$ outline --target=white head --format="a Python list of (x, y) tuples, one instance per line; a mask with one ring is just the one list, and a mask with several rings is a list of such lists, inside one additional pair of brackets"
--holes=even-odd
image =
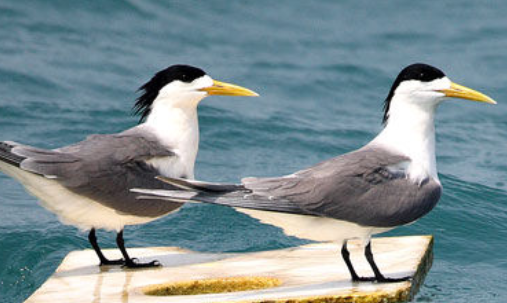
[(255, 92), (235, 85), (224, 83), (214, 80), (199, 68), (185, 65), (173, 65), (155, 74), (152, 79), (141, 87), (142, 95), (138, 98), (134, 108), (135, 112), (141, 115), (140, 123), (146, 120), (140, 127), (153, 133), (158, 137), (159, 143), (171, 149), (178, 156), (174, 157), (156, 157), (145, 161), (158, 170), (161, 175), (193, 178), (193, 170), (199, 142), (199, 131), (197, 113), (197, 107), (200, 101), (209, 95), (250, 96), (258, 96)]
[(484, 102), (489, 103), (497, 103), (487, 96), (478, 92), (452, 82), (441, 70), (426, 64), (417, 63), (404, 68), (400, 73), (394, 82), (385, 103), (383, 120), (384, 124), (388, 123), (391, 117), (396, 116), (396, 120), (401, 114), (407, 118), (412, 118), (407, 116), (416, 113), (427, 113), (432, 115), (439, 104), (447, 97), (452, 97)]
[(163, 110), (174, 108), (184, 108), (195, 109), (201, 100), (210, 95), (247, 96), (258, 96), (258, 94), (245, 88), (231, 84), (221, 82), (214, 80), (202, 70), (198, 68), (186, 65), (173, 65), (155, 74), (152, 79), (139, 88), (142, 94), (137, 100), (134, 108), (134, 112), (141, 115), (141, 121), (148, 117), (155, 108), (160, 108)]
[(394, 82), (388, 96), (385, 101), (383, 122), (385, 126), (384, 130), (373, 140), (373, 144), (379, 144), (391, 150), (411, 158), (410, 165), (406, 168), (410, 178), (419, 182), (429, 176), (438, 181), (438, 177), (436, 168), (434, 115), (438, 105), (448, 97), (453, 97), (491, 103), (496, 103), (492, 99), (480, 93), (452, 82), (443, 72), (436, 68), (425, 64), (413, 64), (402, 70)]

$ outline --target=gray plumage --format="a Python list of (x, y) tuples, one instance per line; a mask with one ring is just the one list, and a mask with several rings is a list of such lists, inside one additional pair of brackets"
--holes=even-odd
[[(166, 182), (185, 189), (195, 191), (195, 195), (189, 197), (187, 193), (172, 191), (165, 193), (166, 198), (181, 201), (189, 200), (235, 207), (325, 217), (355, 223), (362, 226), (381, 227), (393, 227), (410, 223), (427, 214), (437, 203), (441, 194), (441, 185), (429, 177), (419, 182), (410, 180), (403, 169), (396, 169), (397, 165), (411, 160), (406, 157), (397, 155), (379, 147), (367, 146), (361, 149), (326, 161), (288, 176), (276, 178), (244, 178), (241, 185), (225, 185), (221, 188), (216, 184), (164, 178)], [(142, 190), (138, 192), (151, 193)]]
[(59, 183), (72, 192), (91, 199), (120, 213), (145, 217), (158, 217), (168, 213), (180, 207), (181, 203), (162, 203), (152, 200), (140, 201), (128, 189), (134, 187), (152, 187), (170, 189), (174, 189), (174, 186), (157, 182), (154, 178), (161, 173), (144, 161), (156, 157), (171, 157), (175, 154), (166, 147), (160, 145), (152, 133), (139, 128), (133, 128), (122, 133), (102, 135), (91, 135), (84, 141), (54, 150), (49, 150), (37, 148), (12, 142), (0, 142), (0, 160), (16, 166), (24, 170), (53, 180)]
[[(199, 140), (197, 105), (209, 95), (243, 96), (259, 96), (255, 92), (239, 86), (214, 80), (201, 69), (186, 65), (173, 65), (157, 73), (139, 89), (142, 94), (135, 102), (134, 112), (141, 115), (140, 125), (118, 134), (94, 135), (79, 143), (52, 150), (47, 150), (11, 142), (0, 142), (0, 171), (19, 181), (29, 193), (37, 197), (41, 205), (58, 216), (61, 223), (73, 225), (88, 232), (88, 239), (102, 265), (123, 265), (129, 268), (149, 267), (161, 265), (156, 261), (141, 263), (130, 257), (126, 250), (123, 235), (124, 226), (148, 223), (178, 209), (184, 204), (150, 199), (140, 199), (129, 190), (134, 187), (149, 187), (169, 190), (178, 188), (155, 180), (158, 175), (180, 178), (193, 178)], [(117, 231), (116, 242), (123, 258), (111, 261), (103, 254), (97, 241), (96, 232), (97, 228)]]

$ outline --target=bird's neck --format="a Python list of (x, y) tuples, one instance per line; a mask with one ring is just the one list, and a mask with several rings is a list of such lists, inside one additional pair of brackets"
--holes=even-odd
[[(197, 113), (197, 102), (186, 106), (174, 106), (173, 104), (161, 103), (154, 106), (144, 125), (154, 132), (159, 139), (161, 144), (169, 148), (176, 154), (179, 164), (182, 165), (182, 171), (178, 177), (184, 176), (188, 178), (193, 178), (194, 165), (198, 150), (199, 140), (199, 129)], [(160, 167), (161, 173), (165, 172), (163, 167)], [(164, 175), (172, 176), (172, 173), (168, 172)]]
[(397, 104), (391, 107), (387, 124), (384, 129), (373, 141), (374, 144), (382, 145), (383, 147), (396, 153), (400, 153), (410, 158), (411, 162), (407, 169), (410, 179), (420, 182), (428, 177), (430, 177), (438, 182), (435, 151), (435, 134), (434, 117), (437, 106), (427, 107), (425, 108), (418, 105), (398, 102), (402, 104)]

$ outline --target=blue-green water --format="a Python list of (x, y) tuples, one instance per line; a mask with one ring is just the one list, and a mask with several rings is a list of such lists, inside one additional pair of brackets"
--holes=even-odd
[[(395, 230), (390, 235), (434, 234), (436, 238), (434, 264), (416, 302), (505, 302), (507, 298), (507, 69), (507, 2), (503, 1), (224, 1), (36, 1), (2, 0), (0, 4), (0, 140), (14, 140), (42, 147), (53, 148), (83, 139), (87, 134), (116, 132), (134, 125), (137, 119), (129, 115), (136, 89), (156, 71), (178, 62), (201, 66), (214, 78), (243, 85), (258, 91), (263, 97), (252, 99), (210, 97), (200, 105), (201, 146), (195, 175), (202, 180), (236, 181), (243, 176), (269, 176), (285, 174), (359, 147), (371, 140), (380, 129), (382, 102), (399, 70), (410, 63), (422, 61), (440, 67), (456, 82), (487, 93), (500, 103), (496, 106), (453, 100), (442, 105), (437, 116), (438, 163), (444, 194), (436, 209), (415, 224)], [(0, 174), (0, 302), (22, 302), (48, 278), (68, 251), (88, 248), (86, 235), (71, 227), (60, 224), (53, 214), (46, 211), (13, 180)], [(175, 214), (146, 225), (126, 228), (126, 240), (129, 246), (178, 246), (200, 251), (252, 251), (282, 248), (302, 244), (301, 240), (284, 236), (280, 230), (263, 225), (230, 209), (204, 205), (190, 205)], [(100, 232), (98, 237), (105, 247), (114, 247), (114, 235)]]

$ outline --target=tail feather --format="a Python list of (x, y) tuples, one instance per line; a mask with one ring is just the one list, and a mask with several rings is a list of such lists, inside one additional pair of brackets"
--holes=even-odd
[(186, 191), (170, 190), (162, 190), (142, 189), (134, 188), (129, 191), (141, 194), (137, 196), (137, 199), (150, 200), (165, 200), (173, 202), (178, 202), (183, 203), (188, 202), (192, 203), (196, 201), (190, 200), (198, 193)]
[(161, 176), (158, 176), (157, 179), (161, 181), (175, 186), (182, 189), (187, 190), (199, 191), (220, 193), (224, 193), (229, 192), (238, 191), (251, 192), (247, 189), (242, 185), (238, 184), (227, 184), (207, 182), (177, 178), (173, 178)]
[(198, 194), (196, 192), (176, 190), (149, 189), (134, 188), (129, 191), (133, 192), (146, 195), (146, 196), (150, 196), (154, 198), (169, 199), (185, 199), (189, 200)]
[(302, 209), (285, 198), (260, 195), (255, 193), (241, 185), (212, 183), (173, 178), (159, 177), (157, 178), (182, 190), (162, 190), (140, 189), (131, 189), (131, 191), (141, 194), (138, 198), (149, 199), (158, 199), (181, 203), (184, 202), (197, 202), (220, 205), (238, 208), (272, 211), (291, 213), (301, 213)]
[(79, 159), (74, 156), (53, 150), (42, 149), (9, 141), (0, 142), (0, 161), (9, 164), (26, 171), (43, 176), (53, 178), (58, 168), (55, 164), (77, 162)]
[(20, 167), (21, 162), (26, 158), (21, 156), (12, 153), (12, 149), (17, 145), (13, 142), (0, 142), (0, 161), (2, 161), (11, 165), (18, 167)]

